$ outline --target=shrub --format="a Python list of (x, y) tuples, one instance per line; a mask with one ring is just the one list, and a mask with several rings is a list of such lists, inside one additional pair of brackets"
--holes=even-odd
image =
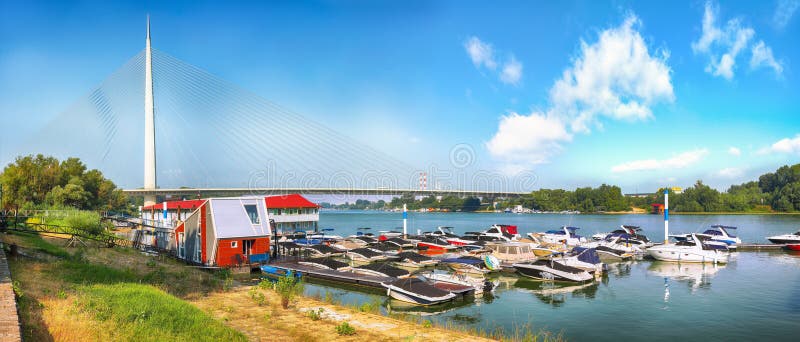
[(281, 303), (283, 308), (286, 309), (288, 308), (289, 302), (302, 292), (303, 288), (303, 285), (300, 279), (296, 277), (292, 274), (288, 274), (284, 277), (279, 278), (275, 285), (275, 291), (280, 295), (282, 300)]
[(354, 328), (347, 322), (342, 322), (342, 323), (336, 326), (335, 328), (338, 335), (343, 336), (351, 336), (356, 334), (356, 332)]
[(319, 310), (309, 310), (307, 313), (308, 317), (312, 319), (313, 321), (317, 321), (321, 319), (322, 319), (322, 315), (324, 311), (324, 309), (322, 308), (317, 309)]

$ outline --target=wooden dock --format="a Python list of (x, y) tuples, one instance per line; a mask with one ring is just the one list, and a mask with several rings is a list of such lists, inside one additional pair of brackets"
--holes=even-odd
[(390, 277), (383, 277), (368, 275), (347, 271), (339, 271), (328, 269), (323, 269), (312, 266), (300, 264), (296, 262), (280, 262), (269, 265), (271, 266), (282, 268), (297, 272), (307, 277), (332, 281), (353, 284), (372, 287), (383, 289), (382, 283), (396, 280), (396, 278)]
[(21, 336), (20, 325), (18, 317), (17, 305), (13, 289), (11, 276), (4, 251), (0, 248), (0, 341), (21, 341)]
[(772, 250), (777, 250), (784, 249), (785, 244), (760, 244), (745, 243), (737, 245), (737, 251), (751, 251)]

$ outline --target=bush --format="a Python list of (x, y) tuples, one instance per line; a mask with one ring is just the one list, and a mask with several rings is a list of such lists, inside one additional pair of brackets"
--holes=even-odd
[(336, 326), (335, 328), (338, 335), (343, 336), (351, 336), (356, 334), (355, 330), (350, 324), (346, 322), (342, 322), (342, 323)]
[(309, 310), (307, 313), (308, 317), (312, 319), (313, 321), (317, 321), (321, 319), (322, 319), (322, 315), (324, 311), (324, 309), (322, 308), (317, 309), (319, 310)]
[(296, 277), (292, 274), (288, 274), (284, 277), (281, 277), (275, 284), (275, 290), (281, 297), (282, 301), (281, 303), (283, 308), (287, 309), (290, 301), (293, 299), (303, 291), (303, 285), (300, 279)]

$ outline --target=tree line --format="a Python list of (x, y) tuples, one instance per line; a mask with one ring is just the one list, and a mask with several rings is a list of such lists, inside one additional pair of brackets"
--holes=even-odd
[(17, 157), (14, 162), (7, 165), (0, 174), (0, 184), (2, 191), (2, 209), (10, 210), (31, 209), (62, 209), (71, 208), (83, 210), (128, 210), (128, 200), (122, 192), (112, 181), (104, 177), (102, 173), (95, 169), (89, 170), (85, 164), (77, 158), (70, 158), (60, 161), (54, 157), (39, 154)]

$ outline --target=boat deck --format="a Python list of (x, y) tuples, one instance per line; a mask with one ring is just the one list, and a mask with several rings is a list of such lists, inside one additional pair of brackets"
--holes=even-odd
[(435, 282), (430, 284), (439, 289), (452, 293), (459, 295), (463, 295), (474, 291), (475, 289), (474, 287), (470, 286), (456, 284), (444, 282)]
[(338, 271), (327, 269), (321, 269), (313, 266), (300, 264), (296, 262), (279, 262), (270, 265), (270, 266), (283, 268), (291, 270), (295, 272), (299, 272), (305, 276), (312, 278), (348, 283), (378, 288), (384, 289), (381, 283), (397, 280), (397, 278), (389, 277), (383, 277), (361, 274), (345, 271)]

